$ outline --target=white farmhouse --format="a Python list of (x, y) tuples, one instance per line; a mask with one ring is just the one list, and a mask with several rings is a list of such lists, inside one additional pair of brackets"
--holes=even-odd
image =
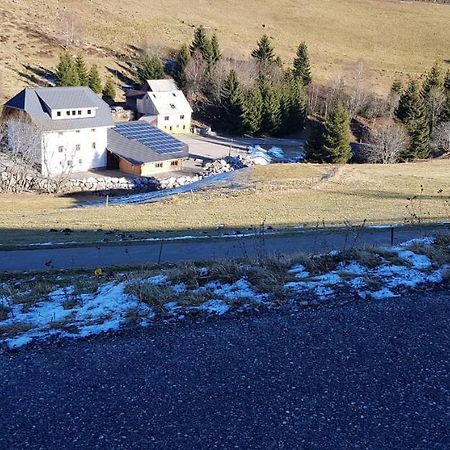
[(145, 91), (131, 91), (128, 96), (128, 100), (132, 99), (135, 103), (135, 107), (138, 114), (142, 118), (158, 128), (166, 132), (175, 134), (180, 133), (190, 133), (192, 109), (183, 92), (177, 88), (175, 81), (171, 79), (163, 79), (161, 80), (149, 80), (144, 84)]
[(34, 159), (41, 169), (42, 174), (46, 176), (54, 176), (70, 172), (80, 172), (107, 166), (107, 130), (114, 126), (110, 110), (107, 104), (102, 100), (88, 87), (53, 87), (51, 88), (26, 88), (6, 103), (3, 110), (2, 119), (7, 123), (9, 144), (11, 148), (17, 147), (27, 133), (34, 134), (33, 139), (36, 144)]

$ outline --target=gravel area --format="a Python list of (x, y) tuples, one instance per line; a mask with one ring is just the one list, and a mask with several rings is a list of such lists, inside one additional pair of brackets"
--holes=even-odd
[(281, 313), (271, 312), (264, 315), (161, 326), (83, 341), (66, 343), (0, 355), (1, 379), (0, 449), (115, 449), (303, 449), (444, 450), (450, 448), (450, 361), (450, 296), (448, 289), (408, 294), (400, 298)]

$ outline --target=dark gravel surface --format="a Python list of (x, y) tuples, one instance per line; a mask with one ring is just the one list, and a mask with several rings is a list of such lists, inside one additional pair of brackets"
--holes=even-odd
[(180, 325), (168, 325), (80, 342), (67, 343), (0, 355), (1, 383), (0, 449), (106, 449), (308, 449), (403, 449), (450, 450), (450, 398), (449, 393), (450, 293), (442, 290), (428, 293), (414, 293), (399, 299), (283, 313), (272, 312), (258, 316)]

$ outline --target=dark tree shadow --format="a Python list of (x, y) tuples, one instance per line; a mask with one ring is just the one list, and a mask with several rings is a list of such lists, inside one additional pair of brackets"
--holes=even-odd
[(19, 76), (29, 82), (35, 84), (39, 86), (47, 87), (55, 85), (55, 76), (54, 72), (47, 69), (41, 66), (34, 66), (23, 64), (24, 71), (19, 71)]

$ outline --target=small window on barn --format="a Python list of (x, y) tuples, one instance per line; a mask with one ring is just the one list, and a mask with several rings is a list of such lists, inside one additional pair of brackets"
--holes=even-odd
[(181, 115), (180, 118), (182, 120), (186, 119), (185, 118), (185, 115)]
[(81, 149), (81, 145), (80, 144), (76, 144), (75, 149), (76, 151), (80, 151)]
[(176, 93), (174, 92), (171, 94), (175, 97), (176, 97)]
[(81, 115), (82, 113), (82, 111), (80, 110), (78, 110), (78, 115)]
[(96, 129), (95, 128), (90, 131), (95, 132), (96, 132)]
[(83, 161), (82, 159), (79, 159), (78, 162), (80, 165), (84, 162)]
[(72, 116), (75, 116), (76, 115), (76, 111), (74, 109), (72, 112)]
[(57, 111), (57, 116), (60, 117), (61, 115), (61, 111)]
[(171, 161), (171, 166), (178, 166), (178, 160), (174, 160), (176, 161)]
[(175, 104), (170, 104), (170, 106), (173, 110), (174, 109), (176, 108)]
[(169, 116), (165, 116), (164, 119), (165, 121), (169, 121), (170, 117)]
[(65, 152), (64, 151), (64, 146), (59, 146), (58, 148), (58, 152), (61, 153)]
[(163, 163), (161, 162), (159, 163), (155, 163), (155, 167), (158, 168), (162, 168), (163, 167)]
[(80, 130), (76, 130), (76, 133), (80, 133)]
[(87, 112), (88, 115), (91, 115), (91, 111), (92, 113), (91, 109), (88, 109)]
[(73, 161), (72, 160), (68, 160), (67, 163), (67, 167), (71, 167), (69, 168), (73, 167)]
[(96, 142), (93, 142), (92, 144), (92, 148), (95, 149), (96, 149)]
[(67, 116), (70, 116), (70, 111), (67, 110), (66, 113)]

